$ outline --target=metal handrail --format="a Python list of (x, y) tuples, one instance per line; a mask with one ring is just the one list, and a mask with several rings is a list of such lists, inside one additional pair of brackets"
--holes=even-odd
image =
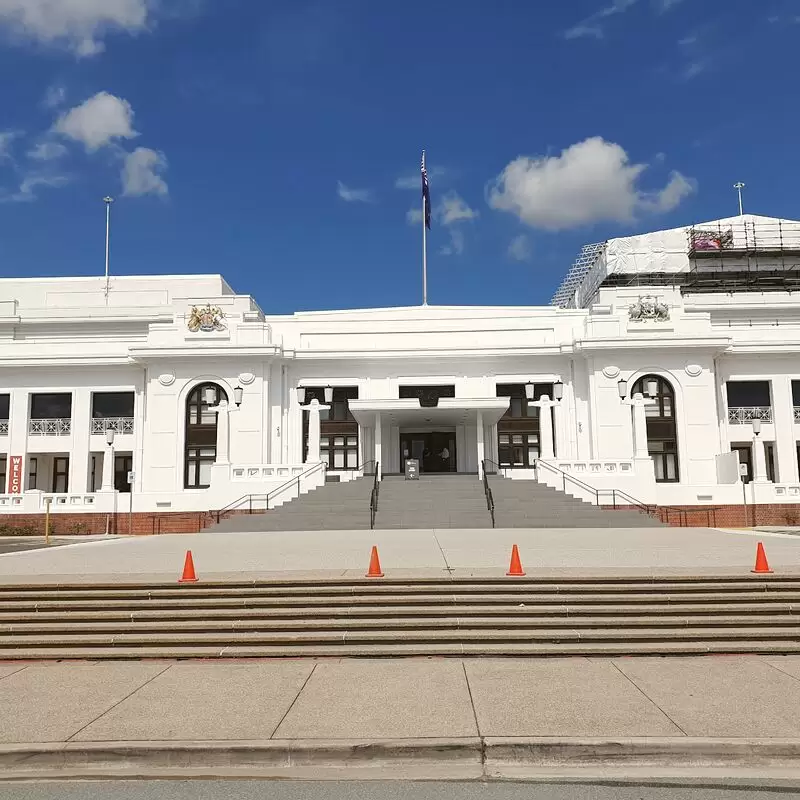
[(487, 506), (487, 510), (489, 511), (492, 523), (492, 528), (495, 528), (495, 506), (492, 492), (488, 480), (486, 467), (487, 463), (486, 458), (482, 462), (482, 478), (484, 489)]
[[(601, 507), (600, 496), (611, 497), (611, 508), (617, 509), (617, 498), (623, 500), (625, 506), (633, 506), (649, 516), (657, 517), (663, 522), (669, 522), (670, 513), (678, 513), (681, 527), (687, 527), (687, 523), (689, 510), (677, 507), (643, 503), (622, 490), (618, 489), (598, 489), (587, 484), (546, 461), (538, 459), (536, 463), (537, 468), (543, 466), (562, 476), (562, 490), (566, 493), (566, 481), (569, 480), (595, 497), (595, 505)], [(710, 519), (709, 514), (716, 511), (719, 507), (705, 507), (707, 523)]]
[(372, 464), (376, 464), (376, 473), (377, 471), (377, 463), (378, 463), (375, 459), (371, 459), (356, 467), (355, 470), (356, 471), (364, 472), (366, 475), (365, 469), (368, 465)]
[(253, 513), (253, 498), (262, 499), (265, 501), (265, 510), (269, 510), (269, 504), (271, 500), (296, 483), (298, 491), (298, 498), (300, 495), (300, 483), (301, 479), (321, 469), (325, 471), (327, 467), (324, 462), (319, 462), (308, 469), (290, 479), (286, 482), (265, 495), (259, 494), (253, 494), (245, 495), (236, 500), (219, 510), (210, 512), (215, 516), (218, 524), (222, 515), (236, 510), (239, 505), (245, 501), (248, 501), (248, 515)]
[(370, 497), (370, 529), (374, 529), (375, 518), (377, 513), (379, 500), (379, 492), (380, 482), (378, 478), (379, 474), (379, 463), (376, 459), (375, 464), (375, 471), (373, 485)]

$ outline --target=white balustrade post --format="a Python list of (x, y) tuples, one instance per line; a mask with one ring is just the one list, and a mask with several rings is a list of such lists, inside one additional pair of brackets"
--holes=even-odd
[(307, 453), (305, 463), (314, 464), (321, 462), (320, 449), (321, 425), (320, 412), (331, 409), (329, 405), (323, 405), (315, 398), (307, 405), (301, 407), (303, 411), (308, 411), (309, 415)]
[(380, 412), (376, 412), (375, 417), (375, 432), (374, 436), (375, 458), (377, 466), (377, 480), (381, 480), (383, 466), (382, 463), (382, 425)]

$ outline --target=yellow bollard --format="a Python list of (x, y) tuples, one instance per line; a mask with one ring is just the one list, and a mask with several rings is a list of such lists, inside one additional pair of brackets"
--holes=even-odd
[(45, 530), (45, 545), (49, 547), (50, 529), (50, 510), (51, 506), (52, 498), (48, 497), (45, 500), (46, 509)]

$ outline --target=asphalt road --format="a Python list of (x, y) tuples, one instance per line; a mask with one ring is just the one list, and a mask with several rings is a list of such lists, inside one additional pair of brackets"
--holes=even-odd
[[(0, 539), (0, 554), (18, 552), (41, 549), (46, 546), (44, 537), (4, 537)], [(51, 547), (67, 544), (70, 540), (51, 537), (50, 546)]]
[(751, 786), (736, 786), (715, 788), (678, 786), (664, 787), (587, 784), (466, 782), (350, 782), (328, 781), (321, 782), (253, 781), (118, 781), (114, 782), (64, 782), (3, 784), (0, 793), (4, 800), (93, 800), (99, 798), (114, 800), (726, 800), (730, 798), (757, 800), (798, 797), (798, 792), (784, 788), (755, 788)]

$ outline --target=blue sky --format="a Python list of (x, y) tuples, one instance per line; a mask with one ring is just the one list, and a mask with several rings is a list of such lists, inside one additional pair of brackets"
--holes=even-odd
[(1, 0), (0, 10), (0, 131), (0, 275), (23, 276), (103, 274), (104, 195), (113, 194), (112, 274), (223, 273), (237, 291), (253, 294), (268, 314), (313, 309), (419, 304), (421, 297), (421, 228), (418, 220), (420, 151), (426, 147), (435, 216), (429, 238), (429, 300), (437, 304), (546, 304), (582, 243), (732, 215), (737, 211), (733, 182), (744, 180), (746, 211), (797, 219), (796, 83), (800, 4), (794, 0), (457, 0), (378, 2), (367, 0), (61, 0)]

